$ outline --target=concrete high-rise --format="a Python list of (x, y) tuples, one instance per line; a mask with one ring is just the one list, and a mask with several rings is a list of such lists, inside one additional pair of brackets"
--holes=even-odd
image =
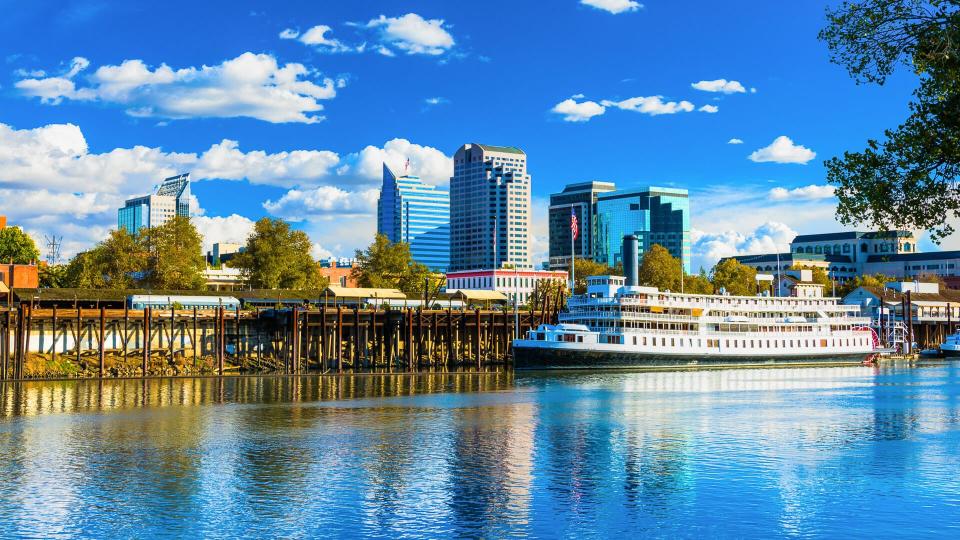
[(189, 173), (166, 178), (154, 193), (149, 195), (128, 199), (123, 207), (118, 210), (118, 227), (124, 229), (133, 234), (145, 227), (158, 227), (176, 216), (189, 217), (190, 213), (190, 188)]
[(434, 271), (442, 272), (448, 268), (450, 257), (450, 193), (432, 185), (426, 184), (417, 176), (408, 175), (398, 176), (385, 164), (383, 164), (383, 181), (378, 202), (377, 227), (378, 233), (385, 235), (391, 242), (404, 242), (409, 244), (413, 259)]
[[(549, 217), (549, 269), (554, 270), (568, 270), (572, 244), (576, 258), (595, 259), (594, 239), (596, 202), (600, 194), (607, 193), (615, 190), (615, 184), (607, 182), (593, 181), (568, 185), (559, 193), (552, 194), (550, 198)], [(571, 242), (571, 212), (577, 215), (578, 233), (574, 243)]]
[(531, 178), (527, 171), (527, 155), (519, 148), (487, 145), (472, 143), (459, 148), (454, 157), (454, 174), (450, 182), (451, 220), (450, 245), (450, 271), (508, 268), (532, 269), (530, 237), (531, 221)]

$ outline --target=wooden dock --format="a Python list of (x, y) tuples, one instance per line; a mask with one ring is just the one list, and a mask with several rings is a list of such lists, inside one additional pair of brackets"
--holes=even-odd
[(537, 325), (556, 322), (556, 311), (406, 309), (398, 310), (362, 309), (334, 306), (306, 309), (239, 311), (214, 310), (34, 309), (22, 304), (17, 310), (0, 311), (0, 380), (83, 377), (148, 377), (205, 374), (274, 373), (296, 374), (375, 369), (406, 370), (504, 365), (510, 362), (512, 339)]

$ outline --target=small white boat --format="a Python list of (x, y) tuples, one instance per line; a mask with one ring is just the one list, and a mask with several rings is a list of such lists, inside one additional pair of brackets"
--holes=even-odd
[(940, 346), (940, 351), (943, 356), (948, 357), (960, 357), (960, 332), (956, 332), (956, 333), (948, 335), (945, 340)]

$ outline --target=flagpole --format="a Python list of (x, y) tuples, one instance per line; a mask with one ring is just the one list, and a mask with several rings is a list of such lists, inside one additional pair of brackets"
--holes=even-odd
[[(575, 213), (574, 206), (571, 206), (571, 226), (570, 230), (571, 238), (571, 254), (570, 267), (571, 281), (570, 294), (573, 295), (575, 291), (575, 240), (576, 232), (573, 228), (572, 225), (575, 218)], [(579, 229), (579, 224), (576, 228)]]

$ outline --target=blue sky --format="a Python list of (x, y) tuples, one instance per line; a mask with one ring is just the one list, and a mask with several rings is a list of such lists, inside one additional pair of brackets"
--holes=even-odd
[(126, 197), (146, 192), (167, 173), (193, 172), (199, 227), (208, 241), (244, 239), (252, 221), (266, 215), (288, 218), (312, 235), (315, 255), (348, 255), (372, 239), (380, 160), (399, 165), (407, 160), (428, 181), (444, 185), (449, 175), (449, 157), (465, 141), (518, 146), (527, 151), (533, 182), (537, 260), (546, 253), (546, 199), (566, 183), (596, 179), (614, 181), (620, 186), (671, 185), (691, 190), (695, 266), (710, 266), (720, 255), (781, 248), (794, 234), (835, 230), (834, 200), (825, 182), (822, 160), (862, 145), (904, 119), (914, 79), (899, 73), (883, 87), (856, 85), (841, 68), (829, 63), (826, 48), (816, 38), (827, 3), (742, 1), (728, 3), (610, 0), (488, 1), (481, 4), (434, 2), (186, 2), (0, 1), (5, 16), (0, 21), (0, 209), (41, 241), (44, 234), (64, 235), (66, 255), (87, 248), (115, 226), (116, 206)]

